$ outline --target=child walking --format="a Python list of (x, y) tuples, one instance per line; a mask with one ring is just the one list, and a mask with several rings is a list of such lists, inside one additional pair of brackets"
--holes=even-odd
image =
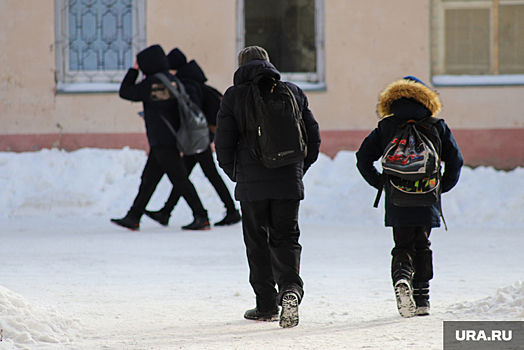
[[(432, 228), (440, 226), (440, 200), (431, 206), (400, 206), (393, 204), (388, 191), (387, 176), (381, 175), (375, 167), (374, 162), (380, 159), (398, 128), (398, 120), (415, 124), (426, 118), (436, 116), (441, 110), (441, 103), (438, 94), (414, 76), (407, 76), (388, 85), (379, 97), (377, 112), (380, 119), (377, 127), (363, 141), (356, 155), (358, 169), (365, 180), (379, 191), (385, 190), (385, 227), (392, 227), (394, 242), (392, 251), (391, 276), (396, 295), (397, 305), (400, 315), (406, 317), (429, 315), (429, 282), (433, 277), (433, 264), (429, 238)], [(439, 195), (452, 189), (458, 181), (463, 163), (463, 158), (453, 135), (444, 120), (438, 120), (433, 124), (441, 141), (440, 160), (445, 163), (445, 170), (440, 179)], [(419, 132), (424, 133), (423, 127), (416, 127)]]

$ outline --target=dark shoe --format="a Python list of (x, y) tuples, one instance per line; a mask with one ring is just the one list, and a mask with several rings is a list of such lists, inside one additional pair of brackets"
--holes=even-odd
[(241, 221), (241, 216), (238, 210), (236, 210), (232, 212), (228, 212), (224, 218), (224, 219), (214, 224), (216, 226), (226, 226), (235, 224)]
[(427, 306), (417, 306), (417, 307), (416, 311), (415, 316), (429, 316), (430, 314), (430, 309), (429, 300)]
[(210, 223), (207, 217), (195, 217), (194, 221), (190, 224), (182, 227), (183, 230), (208, 230), (212, 227), (210, 227)]
[(270, 322), (277, 321), (279, 318), (279, 312), (278, 308), (274, 310), (266, 312), (261, 311), (257, 308), (247, 310), (244, 315), (244, 318), (250, 320), (261, 321)]
[(168, 226), (169, 218), (170, 218), (170, 214), (165, 214), (162, 210), (158, 211), (151, 211), (145, 210), (145, 214), (149, 217), (163, 226)]
[(415, 316), (417, 308), (413, 295), (413, 288), (412, 290), (411, 282), (405, 279), (400, 279), (395, 283), (394, 288), (396, 297), (397, 305), (398, 310), (401, 316), (407, 318)]
[(296, 293), (292, 292), (286, 292), (282, 298), (282, 306), (279, 325), (283, 328), (289, 328), (297, 326), (299, 322), (299, 315), (298, 311), (299, 299)]
[(408, 264), (406, 263), (399, 263), (392, 266), (392, 277), (393, 285), (397, 285), (396, 284), (399, 280), (403, 279), (409, 282), (410, 285), (412, 285), (414, 274), (413, 268)]
[(139, 230), (139, 223), (140, 219), (132, 218), (129, 214), (124, 217), (125, 218), (119, 219), (111, 219), (111, 222), (122, 227), (135, 231)]
[(417, 307), (416, 311), (415, 316), (426, 316), (430, 314), (429, 290), (429, 282), (414, 282), (413, 285), (414, 299)]

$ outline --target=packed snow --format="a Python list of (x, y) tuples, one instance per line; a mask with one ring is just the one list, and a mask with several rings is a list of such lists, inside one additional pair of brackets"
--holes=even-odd
[[(458, 186), (443, 196), (443, 208), (448, 227), (433, 230), (431, 238), (436, 275), (431, 284), (431, 316), (405, 319), (398, 315), (389, 275), (390, 251), (392, 247), (391, 229), (383, 227), (384, 210), (371, 207), (377, 192), (365, 183), (356, 169), (354, 152), (342, 151), (333, 159), (322, 155), (305, 176), (306, 198), (301, 205), (300, 215), (302, 254), (301, 274), (305, 283), (305, 296), (300, 308), (300, 325), (291, 329), (281, 329), (277, 324), (243, 320), (244, 310), (254, 307), (254, 296), (250, 286), (240, 224), (206, 231), (186, 232), (179, 228), (192, 220), (190, 211), (183, 199), (172, 214), (169, 227), (163, 227), (144, 216), (140, 231), (132, 232), (111, 224), (109, 219), (123, 217), (134, 200), (147, 155), (144, 151), (125, 148), (121, 150), (82, 149), (69, 153), (55, 149), (24, 153), (0, 152), (0, 277), (0, 349), (383, 349), (442, 349), (443, 320), (524, 320), (523, 232), (524, 226), (524, 168), (505, 172), (486, 167), (464, 168)], [(224, 216), (224, 206), (197, 165), (191, 177), (213, 223)], [(171, 185), (165, 177), (159, 185), (148, 207), (151, 211), (161, 208), (171, 189)], [(235, 185), (222, 174), (232, 192)]]

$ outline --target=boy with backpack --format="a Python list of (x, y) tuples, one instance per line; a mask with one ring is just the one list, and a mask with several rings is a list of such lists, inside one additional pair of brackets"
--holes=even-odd
[[(119, 95), (123, 99), (135, 102), (142, 102), (144, 109), (144, 120), (150, 148), (147, 161), (142, 174), (138, 192), (132, 205), (125, 217), (110, 220), (115, 224), (135, 231), (139, 229), (139, 224), (146, 207), (163, 175), (167, 175), (172, 184), (178, 188), (181, 196), (186, 200), (193, 213), (193, 222), (181, 228), (187, 230), (202, 230), (210, 228), (208, 215), (191, 181), (181, 159), (177, 139), (172, 130), (179, 130), (181, 126), (181, 118), (178, 101), (172, 94), (168, 86), (176, 83), (168, 71), (168, 62), (163, 48), (159, 45), (153, 45), (138, 53), (133, 68), (129, 69), (120, 86)], [(158, 78), (158, 74), (165, 75), (168, 80), (165, 84)], [(137, 82), (140, 69), (145, 76), (142, 81)]]
[[(250, 272), (249, 280), (256, 296), (256, 307), (244, 313), (246, 319), (260, 321), (275, 321), (280, 319), (280, 326), (284, 328), (295, 327), (298, 323), (298, 306), (303, 296), (303, 282), (299, 274), (301, 250), (299, 242), (300, 232), (298, 222), (299, 205), (304, 196), (303, 175), (317, 159), (320, 145), (319, 127), (309, 108), (306, 95), (294, 84), (280, 82), (280, 74), (270, 62), (267, 52), (262, 47), (252, 46), (244, 49), (238, 55), (239, 68), (234, 75), (234, 84), (225, 92), (217, 118), (217, 128), (215, 136), (215, 145), (219, 165), (236, 184), (235, 197), (241, 204), (243, 232)], [(282, 309), (279, 317), (279, 304)]]
[[(414, 76), (407, 76), (392, 83), (380, 94), (377, 110), (380, 120), (376, 129), (372, 131), (362, 143), (356, 155), (358, 169), (365, 180), (379, 191), (375, 205), (377, 206), (381, 191), (385, 190), (385, 226), (392, 227), (395, 246), (392, 251), (391, 274), (399, 313), (403, 317), (429, 315), (429, 282), (433, 276), (433, 264), (429, 238), (432, 228), (439, 227), (442, 214), (440, 195), (452, 189), (458, 181), (463, 161), (461, 153), (453, 135), (444, 120), (435, 117), (441, 110), (441, 103), (438, 94)], [(381, 158), (383, 173), (379, 173), (373, 163)], [(441, 175), (441, 162), (445, 162), (445, 170)]]
[[(198, 162), (204, 174), (208, 179), (216, 191), (224, 205), (226, 212), (225, 218), (213, 225), (217, 226), (225, 226), (235, 224), (241, 221), (241, 216), (236, 206), (226, 185), (217, 170), (213, 156), (211, 147), (214, 137), (214, 131), (216, 128), (216, 115), (219, 109), (222, 94), (210, 86), (206, 85), (207, 78), (202, 70), (195, 60), (187, 61), (186, 57), (178, 48), (174, 48), (167, 56), (170, 72), (182, 83), (194, 102), (204, 113), (208, 123), (210, 143), (204, 151), (196, 154), (186, 155), (182, 158), (187, 172), (190, 174)], [(177, 204), (181, 196), (179, 188), (174, 186), (170, 195), (163, 208), (157, 211), (152, 211), (146, 210), (145, 214), (162, 225), (167, 227), (171, 213)]]

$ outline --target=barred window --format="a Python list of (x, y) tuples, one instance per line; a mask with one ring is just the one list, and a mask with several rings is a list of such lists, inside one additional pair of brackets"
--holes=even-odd
[(127, 69), (133, 66), (135, 54), (145, 47), (145, 24), (144, 20), (145, 8), (145, 0), (55, 0), (56, 22), (56, 68), (57, 90), (63, 92), (104, 91), (117, 91), (120, 83)]
[(267, 0), (263, 1), (253, 0), (239, 0), (239, 44), (238, 51), (247, 46), (258, 45), (267, 50), (272, 63), (282, 74), (283, 79), (290, 80), (306, 86), (318, 87), (324, 84), (323, 49), (323, 0)]
[(455, 82), (459, 85), (524, 84), (524, 0), (432, 0), (431, 33), (433, 82), (446, 84)]

